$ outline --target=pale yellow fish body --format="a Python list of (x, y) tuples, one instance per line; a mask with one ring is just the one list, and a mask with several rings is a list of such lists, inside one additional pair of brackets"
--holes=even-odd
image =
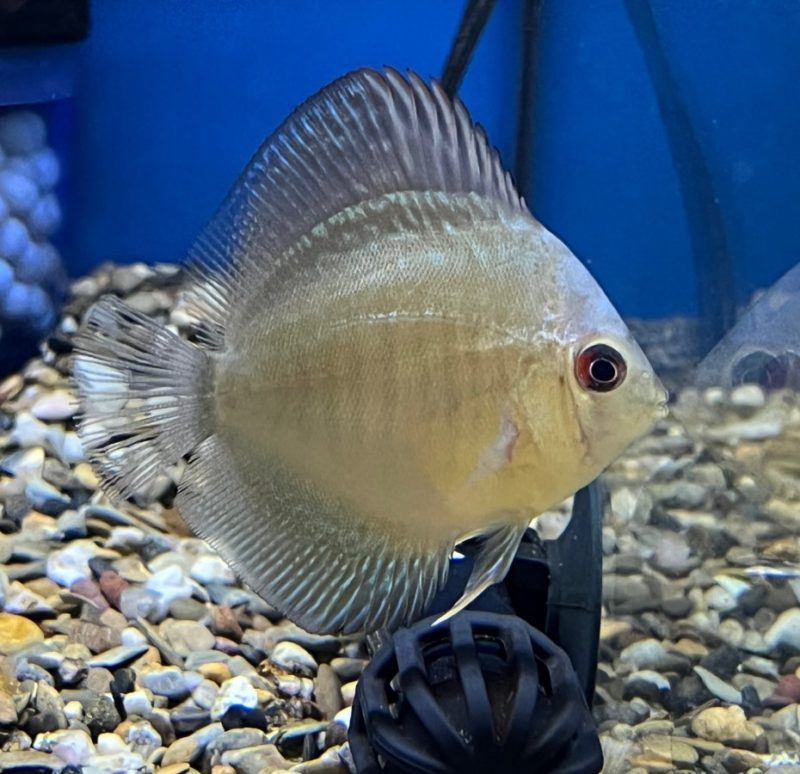
[[(402, 210), (423, 205), (445, 222), (459, 219), (445, 197), (417, 202), (407, 195), (387, 204), (379, 237), (364, 245), (362, 213), (330, 225), (298, 251), (313, 250), (323, 269), (313, 282), (283, 299), (272, 299), (268, 307), (240, 309), (241, 319), (253, 321), (242, 329), (218, 364), (215, 396), (218, 433), (243, 463), (256, 455), (262, 460), (261, 470), (280, 465), (324, 500), (337, 502), (366, 528), (392, 532), (399, 540), (438, 545), (510, 518), (522, 524), (574, 491), (576, 480), (590, 480), (597, 471), (583, 451), (578, 426), (568, 420), (568, 392), (553, 388), (535, 408), (525, 399), (537, 388), (531, 381), (556, 380), (556, 330), (548, 330), (544, 321), (560, 294), (547, 244), (533, 220), (520, 218), (517, 231), (481, 212), (486, 222), (424, 232), (402, 231)], [(479, 211), (478, 203), (452, 196), (459, 206)]]
[(445, 582), (453, 548), (469, 537), (481, 538), (469, 582), (449, 616), (504, 577), (529, 520), (591, 480), (663, 412), (664, 391), (618, 314), (578, 259), (529, 214), (496, 156), (461, 104), (451, 102), (439, 87), (393, 72), (357, 71), (332, 84), (299, 108), (261, 147), (192, 251), (196, 280), (185, 300), (185, 311), (197, 319), (197, 346), (112, 299), (104, 299), (89, 312), (78, 340), (75, 368), (84, 414), (80, 434), (108, 486), (128, 497), (150, 483), (167, 465), (186, 459), (176, 505), (189, 524), (218, 549), (254, 589), (299, 624), (314, 631), (345, 632), (393, 628), (421, 617)]

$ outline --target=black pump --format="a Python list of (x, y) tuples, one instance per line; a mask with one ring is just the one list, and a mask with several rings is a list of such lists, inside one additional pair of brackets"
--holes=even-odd
[(358, 774), (481, 774), (495, 770), (565, 774), (594, 774), (602, 768), (602, 752), (589, 707), (593, 695), (600, 615), (602, 493), (595, 483), (576, 495), (571, 522), (556, 541), (540, 541), (532, 529), (526, 533), (505, 582), (487, 589), (468, 609), (435, 627), (431, 624), (458, 599), (471, 571), (471, 559), (453, 563), (448, 584), (431, 607), (432, 616), (398, 632), (382, 646), (359, 679), (348, 737)]
[(466, 611), (441, 624), (431, 627), (432, 619), (423, 620), (411, 628), (398, 631), (391, 642), (379, 652), (359, 681), (351, 720), (350, 746), (359, 774), (436, 774), (502, 771), (527, 772), (540, 771), (581, 774), (600, 770), (602, 756), (594, 725), (567, 655), (542, 634), (518, 617), (481, 611)]

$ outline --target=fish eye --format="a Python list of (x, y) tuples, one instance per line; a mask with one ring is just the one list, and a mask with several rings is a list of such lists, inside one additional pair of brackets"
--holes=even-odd
[(617, 350), (607, 344), (594, 344), (586, 347), (578, 353), (575, 362), (575, 372), (578, 382), (584, 389), (594, 392), (608, 392), (614, 390), (624, 381), (627, 371), (627, 366), (624, 358)]

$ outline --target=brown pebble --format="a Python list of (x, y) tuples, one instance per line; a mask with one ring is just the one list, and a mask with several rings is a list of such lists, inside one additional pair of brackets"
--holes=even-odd
[(161, 664), (161, 655), (158, 649), (151, 645), (143, 654), (130, 665), (130, 668), (137, 672), (146, 665), (151, 664)]
[(782, 676), (779, 680), (772, 695), (765, 702), (767, 706), (774, 707), (781, 707), (800, 702), (800, 677), (793, 674)]
[(46, 599), (46, 598), (60, 593), (61, 589), (57, 584), (48, 578), (45, 577), (32, 580), (24, 584), (27, 589), (36, 594)]
[(220, 685), (226, 680), (231, 678), (232, 674), (228, 665), (222, 662), (209, 662), (198, 666), (196, 671), (204, 677)]
[(342, 684), (335, 672), (329, 664), (324, 663), (319, 666), (317, 676), (315, 680), (315, 701), (325, 719), (332, 719), (343, 706), (341, 691)]
[(237, 642), (241, 641), (243, 632), (234, 612), (228, 605), (221, 605), (214, 607), (211, 627), (212, 631), (216, 634), (233, 640)]
[(0, 615), (0, 652), (4, 655), (10, 655), (44, 639), (44, 633), (34, 622), (22, 616), (3, 612)]
[(121, 594), (129, 585), (119, 574), (112, 570), (106, 570), (100, 575), (99, 582), (100, 588), (105, 597), (112, 606), (119, 610)]
[(100, 614), (99, 620), (102, 625), (110, 627), (113, 630), (120, 632), (130, 624), (127, 619), (121, 612), (109, 607)]
[(90, 579), (82, 579), (77, 581), (70, 586), (70, 592), (75, 596), (87, 602), (99, 610), (107, 609), (109, 603), (102, 593), (101, 588), (96, 582)]
[(85, 645), (93, 653), (100, 653), (108, 650), (121, 644), (120, 632), (114, 630), (109, 627), (85, 621), (76, 621), (72, 629), (70, 636), (70, 640)]

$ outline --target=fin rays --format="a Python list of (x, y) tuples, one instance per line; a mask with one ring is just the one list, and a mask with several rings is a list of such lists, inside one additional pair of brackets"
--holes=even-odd
[(477, 194), (513, 212), (524, 212), (524, 205), (481, 128), (474, 126), (463, 104), (449, 99), (436, 81), (429, 86), (413, 72), (406, 77), (389, 68), (385, 73), (360, 69), (339, 79), (298, 107), (259, 149), (219, 210), (195, 244), (190, 254), (194, 274), (208, 282), (209, 271), (215, 288), (199, 290), (213, 329), (225, 331), (236, 303), (264, 284), (279, 267), (282, 254), (305, 234), (340, 211), (386, 194), (405, 191)]
[[(450, 546), (429, 552), (396, 545), (388, 539), (341, 533), (341, 545), (336, 546), (331, 532), (335, 516), (299, 507), (293, 519), (280, 518), (263, 498), (254, 500), (231, 463), (230, 455), (218, 437), (212, 436), (204, 440), (191, 454), (178, 494), (178, 506), (189, 524), (230, 562), (246, 582), (299, 625), (311, 631), (349, 633), (397, 627), (420, 616), (447, 577)], [(270, 471), (259, 471), (262, 477), (273, 475)]]

